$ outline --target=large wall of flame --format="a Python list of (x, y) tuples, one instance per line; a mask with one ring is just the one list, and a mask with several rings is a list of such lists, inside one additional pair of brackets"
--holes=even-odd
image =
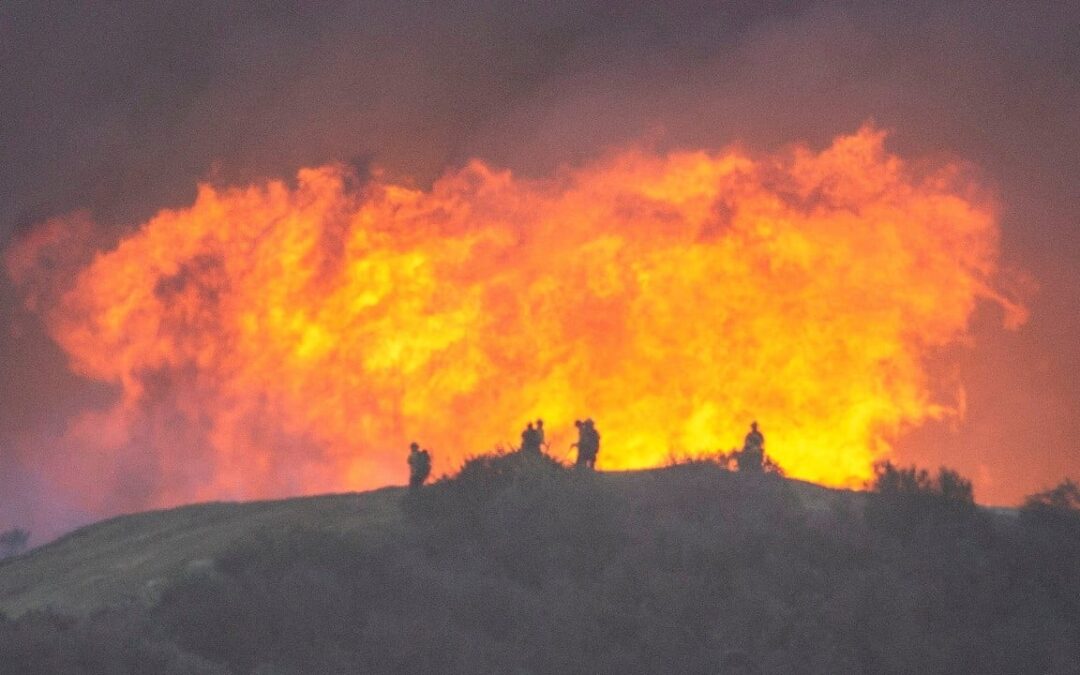
[(993, 202), (955, 165), (915, 168), (883, 149), (884, 134), (866, 127), (819, 152), (800, 147), (769, 157), (741, 151), (619, 152), (542, 180), (525, 180), (476, 160), (422, 190), (376, 176), (364, 181), (338, 166), (300, 170), (294, 185), (275, 181), (242, 188), (202, 187), (190, 208), (162, 211), (110, 249), (82, 263), (73, 283), (60, 290), (35, 292), (87, 221), (81, 216), (53, 221), (7, 254), (8, 271), (26, 289), (77, 373), (116, 386), (116, 405), (80, 416), (64, 433), (70, 452), (49, 471), (93, 508), (141, 507), (195, 500), (365, 488), (404, 480), (404, 447), (414, 438), (434, 451), (437, 471), (450, 470), (469, 454), (514, 442), (527, 419), (544, 417), (555, 455), (566, 456), (575, 417), (592, 416), (603, 434), (602, 468), (656, 467), (674, 453), (712, 452), (737, 446), (751, 418), (761, 421), (769, 451), (790, 475), (834, 485), (859, 484), (899, 431), (955, 412), (963, 398), (927, 375), (926, 358), (961, 339), (980, 298), (1002, 303), (1019, 319), (1019, 311), (994, 292), (998, 235)]

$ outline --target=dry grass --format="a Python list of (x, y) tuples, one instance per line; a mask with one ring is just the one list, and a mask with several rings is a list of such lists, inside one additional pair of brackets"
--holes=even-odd
[(84, 614), (109, 605), (152, 600), (163, 584), (198, 569), (221, 553), (241, 537), (264, 528), (274, 529), (294, 525), (343, 532), (358, 529), (393, 528), (400, 523), (399, 499), (401, 488), (387, 488), (370, 492), (243, 503), (208, 503), (118, 517), (82, 528), (27, 554), (0, 563), (0, 610), (12, 618), (32, 609), (51, 607), (73, 614)]

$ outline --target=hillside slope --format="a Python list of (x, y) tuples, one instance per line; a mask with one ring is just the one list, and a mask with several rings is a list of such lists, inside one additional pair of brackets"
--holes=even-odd
[(69, 613), (84, 614), (114, 604), (132, 600), (152, 601), (157, 589), (208, 564), (244, 536), (259, 530), (302, 526), (343, 533), (400, 526), (400, 488), (387, 488), (366, 493), (331, 495), (242, 503), (207, 503), (117, 517), (82, 528), (19, 557), (0, 561), (0, 611), (15, 617), (28, 610), (50, 607)]
[[(13, 618), (29, 610), (51, 608), (68, 613), (83, 614), (128, 601), (153, 602), (161, 588), (186, 575), (198, 573), (237, 542), (255, 532), (301, 527), (345, 534), (358, 531), (399, 530), (403, 525), (402, 500), (406, 490), (391, 486), (376, 491), (240, 503), (215, 502), (122, 516), (86, 526), (17, 558), (0, 561), (0, 611)], [(825, 509), (843, 492), (800, 481), (790, 481), (808, 509)], [(653, 482), (664, 469), (598, 474), (600, 480), (623, 486)]]
[[(0, 567), (0, 600), (19, 620), (0, 620), (0, 663), (22, 673), (295, 673), (422, 672), (634, 673), (667, 672), (824, 673), (1075, 672), (1080, 659), (1080, 518), (1074, 510), (1030, 510), (1004, 515), (935, 494), (872, 494), (830, 490), (769, 475), (732, 473), (708, 463), (615, 474), (574, 473), (545, 460), (512, 455), (470, 461), (457, 476), (412, 494), (396, 487), (369, 493), (246, 504), (210, 504), (120, 518), (95, 525)], [(51, 605), (79, 617), (27, 611)]]

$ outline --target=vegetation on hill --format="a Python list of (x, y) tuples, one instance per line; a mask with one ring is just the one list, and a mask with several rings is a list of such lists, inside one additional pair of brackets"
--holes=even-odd
[(0, 670), (23, 673), (243, 673), (502, 672), (617, 673), (660, 672), (835, 673), (1070, 672), (1080, 660), (1080, 515), (1068, 486), (1034, 497), (1015, 518), (975, 508), (965, 479), (943, 469), (937, 476), (881, 464), (870, 495), (841, 494), (825, 508), (808, 509), (796, 492), (798, 484), (769, 473), (741, 474), (707, 462), (692, 462), (622, 480), (515, 453), (475, 458), (454, 477), (401, 496), (401, 526), (341, 533), (303, 526), (249, 531), (216, 560), (166, 589), (153, 606), (134, 604), (75, 619), (39, 611), (0, 623)]

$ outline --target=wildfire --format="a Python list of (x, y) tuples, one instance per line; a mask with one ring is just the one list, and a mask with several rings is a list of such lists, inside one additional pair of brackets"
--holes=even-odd
[[(762, 422), (769, 452), (790, 475), (834, 485), (857, 484), (902, 428), (951, 413), (956, 403), (938, 399), (924, 363), (928, 354), (963, 337), (976, 302), (986, 297), (1019, 311), (996, 293), (997, 227), (993, 206), (955, 164), (919, 172), (883, 149), (884, 133), (868, 127), (818, 153), (802, 147), (769, 158), (738, 151), (653, 153), (630, 150), (544, 180), (523, 180), (478, 161), (445, 175), (426, 191), (375, 177), (362, 184), (345, 169), (335, 166), (301, 170), (296, 181), (223, 189), (203, 185), (191, 208), (162, 212), (80, 268), (72, 283), (38, 309), (78, 373), (118, 386), (116, 407), (83, 415), (66, 433), (73, 449), (64, 474), (85, 493), (90, 477), (105, 481), (91, 501), (120, 493), (129, 467), (143, 467), (159, 478), (148, 493), (127, 498), (143, 507), (198, 499), (354, 489), (404, 481), (407, 442), (415, 438), (434, 451), (437, 472), (498, 443), (514, 442), (526, 420), (544, 417), (556, 456), (566, 454), (575, 417), (594, 417), (604, 437), (599, 466), (605, 470), (657, 466), (675, 452), (719, 451), (737, 446), (751, 418)], [(8, 272), (32, 294), (48, 258), (70, 243), (53, 232), (86, 230), (84, 217), (55, 221), (8, 252)]]

